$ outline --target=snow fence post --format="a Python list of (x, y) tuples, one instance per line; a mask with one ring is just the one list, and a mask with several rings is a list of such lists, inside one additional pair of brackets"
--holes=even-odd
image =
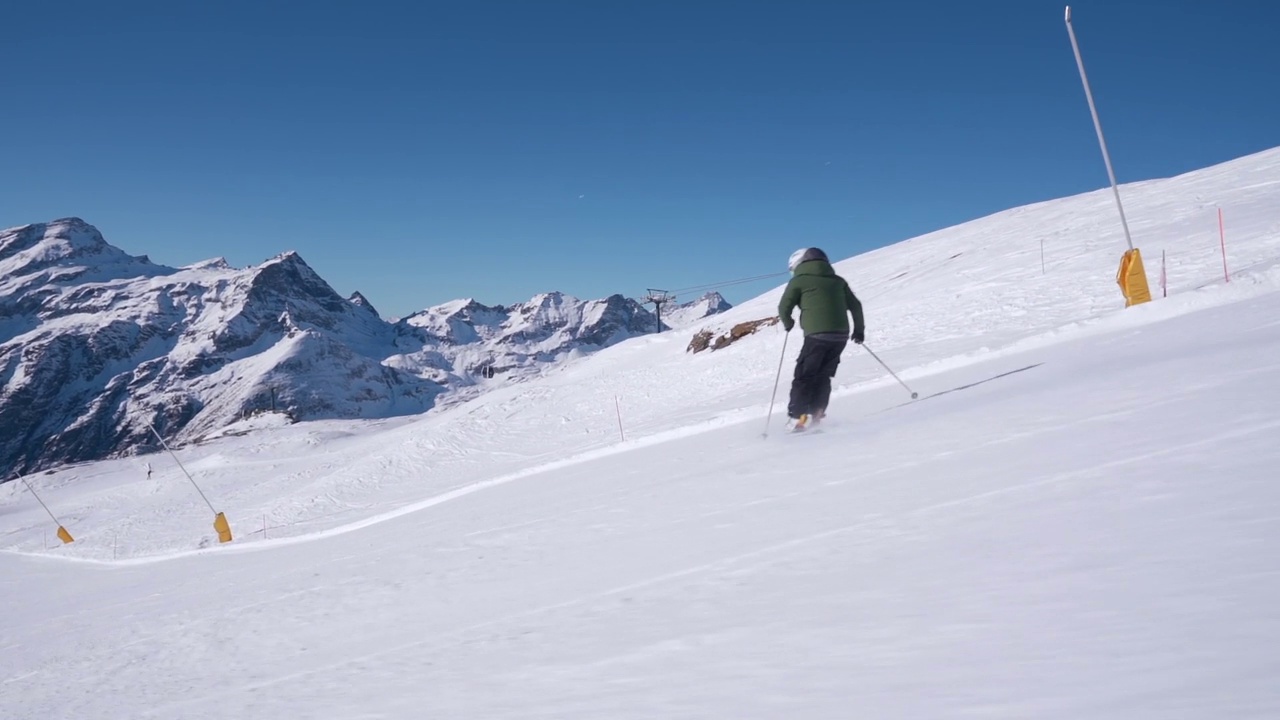
[(1113, 192), (1127, 244), (1129, 249), (1123, 254), (1117, 277), (1117, 281), (1126, 300), (1126, 307), (1150, 301), (1151, 297), (1147, 279), (1139, 250), (1134, 247), (1121, 201), (1117, 183), (1112, 165), (1072, 24), (1071, 9), (1068, 5), (1065, 12), (1065, 21), (1097, 136)]

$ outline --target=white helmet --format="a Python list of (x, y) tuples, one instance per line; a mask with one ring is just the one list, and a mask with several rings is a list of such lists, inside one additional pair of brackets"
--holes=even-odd
[(813, 247), (799, 249), (792, 253), (788, 261), (788, 270), (793, 272), (800, 263), (812, 260), (820, 260), (829, 262), (827, 255), (821, 249)]

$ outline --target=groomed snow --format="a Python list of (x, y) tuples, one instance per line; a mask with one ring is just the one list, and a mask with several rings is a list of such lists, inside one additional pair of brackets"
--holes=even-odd
[[(1121, 189), (1154, 285), (1161, 248), (1170, 254), (1170, 297), (1125, 310), (1113, 277), (1123, 243), (1109, 190), (1013, 210), (839, 263), (867, 304), (868, 342), (922, 397), (916, 402), (860, 348), (846, 350), (830, 423), (812, 437), (782, 433), (788, 367), (800, 343), (773, 327), (719, 352), (686, 353), (692, 330), (638, 338), (430, 417), (259, 427), (178, 451), (183, 463), (233, 525), (235, 542), (212, 543), (211, 512), (172, 461), (161, 455), (92, 464), (29, 478), (77, 541), (58, 546), (48, 516), (19, 482), (0, 487), (0, 587), (17, 602), (0, 618), (0, 717), (236, 717), (810, 717), (1259, 718), (1280, 716), (1280, 568), (1274, 551), (1280, 538), (1280, 292), (1280, 152), (1271, 151), (1179, 178)], [(778, 289), (701, 325), (718, 329), (771, 314)], [(1224, 207), (1233, 280), (1222, 283), (1215, 209)], [(784, 371), (768, 439), (760, 438), (780, 358)], [(1039, 264), (1039, 238), (1047, 238), (1045, 274)]]

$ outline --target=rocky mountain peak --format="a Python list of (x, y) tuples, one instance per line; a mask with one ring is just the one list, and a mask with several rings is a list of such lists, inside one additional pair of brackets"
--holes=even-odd
[(295, 420), (413, 414), (471, 397), (488, 387), (544, 372), (549, 366), (658, 329), (655, 316), (636, 301), (618, 294), (585, 302), (562, 292), (541, 293), (524, 304), (488, 306), (469, 298), (426, 309), (394, 323), (383, 320), (361, 292), (344, 299), (294, 251), (284, 252), (256, 266), (236, 270), (219, 258), (174, 269), (131, 256), (107, 243), (98, 229), (75, 217), (0, 231), (0, 427), (15, 431), (0, 433), (0, 475), (154, 449), (153, 425), (172, 443), (190, 442), (251, 414), (278, 407)]
[(380, 315), (369, 300), (360, 292), (357, 291), (347, 298), (348, 302), (358, 307), (364, 308), (380, 318)]
[[(290, 251), (281, 254), (263, 263), (253, 270), (253, 278), (250, 285), (249, 296), (250, 300), (264, 305), (267, 310), (278, 312), (284, 308), (280, 305), (287, 296), (302, 295), (309, 301), (306, 305), (319, 305), (324, 313), (343, 313), (349, 311), (349, 304), (303, 260), (297, 252)], [(302, 311), (307, 315), (305, 306)]]
[(705, 294), (692, 301), (679, 304), (670, 304), (664, 307), (662, 317), (664, 326), (677, 329), (691, 325), (707, 317), (721, 313), (732, 307), (719, 292), (712, 291)]

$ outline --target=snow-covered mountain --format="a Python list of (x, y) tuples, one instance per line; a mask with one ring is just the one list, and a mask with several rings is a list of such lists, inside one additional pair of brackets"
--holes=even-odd
[[(491, 368), (493, 376), (513, 374), (518, 377), (536, 373), (559, 360), (580, 355), (584, 350), (608, 347), (629, 338), (657, 331), (657, 316), (635, 300), (616, 294), (603, 299), (584, 301), (560, 292), (539, 294), (527, 302), (508, 306), (487, 306), (469, 298), (438, 305), (413, 314), (398, 321), (397, 326), (422, 330), (432, 340), (421, 349), (388, 357), (387, 364), (455, 384), (486, 378), (486, 369)], [(712, 292), (696, 300), (663, 311), (663, 331), (675, 329), (731, 308), (719, 294)]]
[(587, 302), (554, 292), (508, 308), (484, 306), (468, 299), (431, 308), (394, 323), (383, 320), (360, 292), (344, 299), (294, 252), (283, 253), (257, 266), (237, 270), (218, 258), (179, 269), (160, 265), (110, 246), (96, 228), (75, 217), (0, 231), (0, 428), (0, 474), (32, 470), (58, 463), (96, 459), (156, 446), (152, 425), (168, 440), (185, 443), (253, 414), (275, 410), (294, 420), (384, 417), (425, 412), (443, 399), (473, 397), (490, 378), (529, 375), (551, 364), (655, 330), (655, 317), (641, 305), (620, 295)]
[[(621, 295), (586, 302), (559, 292), (538, 294), (528, 302), (509, 306), (487, 306), (468, 298), (430, 308), (401, 319), (402, 325), (423, 330), (430, 336), (438, 339), (443, 347), (430, 347), (423, 352), (447, 354), (459, 370), (478, 375), (483, 367), (492, 366), (498, 372), (529, 369), (539, 364), (553, 361), (584, 346), (606, 347), (626, 339), (655, 330), (655, 317), (636, 302)], [(417, 360), (412, 353), (395, 357), (391, 362), (412, 364)]]
[[(455, 410), (388, 421), (336, 420), (272, 427), (175, 450), (182, 468), (165, 455), (105, 460), (0, 485), (0, 577), (14, 590), (0, 618), (0, 718), (204, 718), (212, 707), (229, 717), (845, 718), (853, 707), (874, 718), (1280, 718), (1275, 600), (1280, 416), (1280, 148), (1178, 177), (1120, 186), (1154, 286), (1166, 254), (1168, 294), (1126, 309), (1113, 277), (1124, 241), (1109, 188), (1000, 213), (835, 263), (866, 303), (868, 343), (845, 350), (821, 433), (785, 434), (786, 375), (802, 344), (774, 323), (716, 352), (686, 353), (687, 337), (771, 315), (781, 285), (685, 332), (639, 336), (526, 383), (505, 384)], [(184, 467), (231, 524), (235, 540), (222, 545)], [(1226, 282), (1216, 216), (1224, 209), (1230, 282)], [(58, 542), (58, 521), (75, 541)]]
[(396, 331), (370, 310), (339, 297), (296, 253), (285, 253), (249, 269), (233, 269), (220, 259), (177, 269), (154, 264), (144, 257), (131, 257), (106, 243), (99, 231), (78, 218), (70, 218), (0, 231), (0, 418), (0, 470), (29, 469), (60, 462), (96, 459), (155, 442), (150, 426), (176, 441), (195, 438), (252, 412), (275, 409), (297, 418), (372, 416), (424, 411), (444, 388), (437, 383), (381, 363), (380, 351), (396, 340)]
[(733, 307), (720, 293), (712, 291), (705, 294), (695, 300), (685, 303), (665, 306), (662, 311), (662, 319), (664, 326), (676, 329), (684, 329), (710, 316), (722, 313)]

